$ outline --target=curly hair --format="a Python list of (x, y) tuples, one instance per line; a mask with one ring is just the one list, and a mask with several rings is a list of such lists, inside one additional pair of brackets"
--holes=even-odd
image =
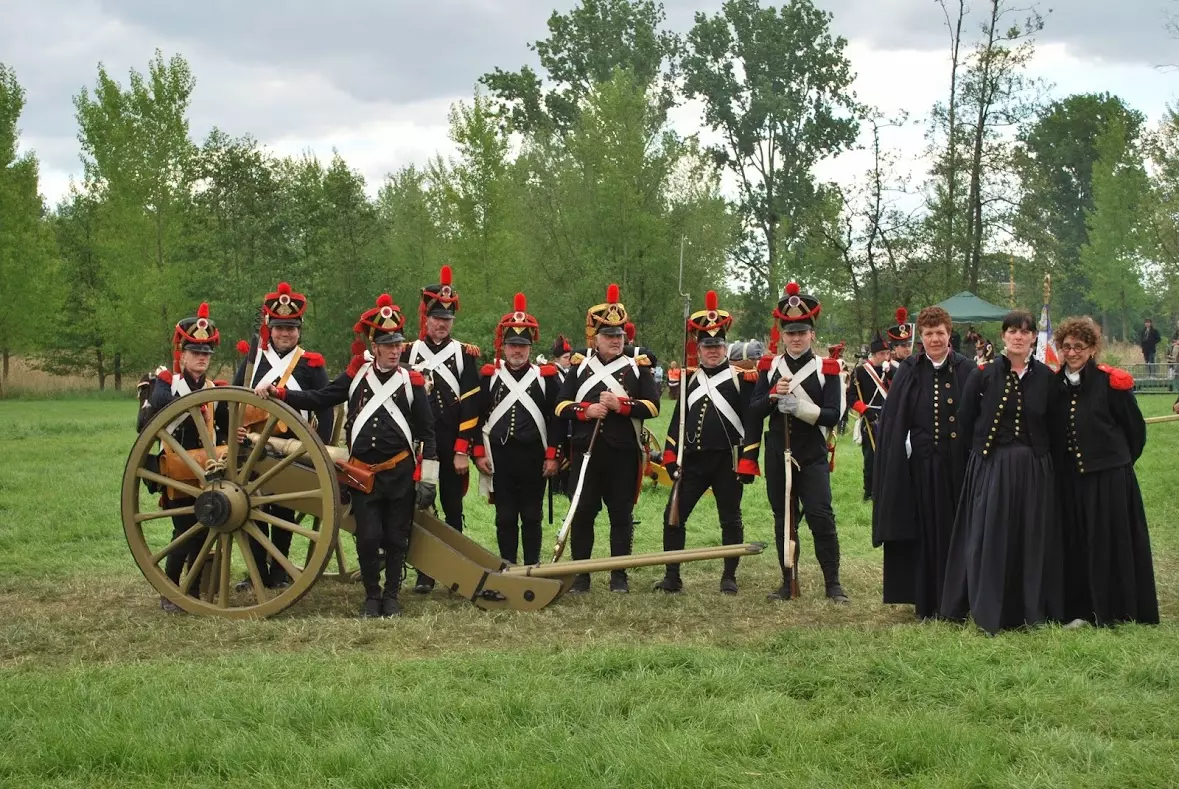
[(946, 310), (937, 306), (930, 306), (922, 309), (917, 316), (916, 325), (918, 332), (925, 328), (932, 328), (937, 326), (944, 325), (949, 333), (953, 332), (952, 318)]
[(1089, 316), (1073, 316), (1065, 319), (1056, 327), (1053, 337), (1055, 345), (1059, 348), (1067, 337), (1074, 336), (1095, 349), (1095, 353), (1100, 351), (1102, 340), (1102, 332), (1098, 323)]

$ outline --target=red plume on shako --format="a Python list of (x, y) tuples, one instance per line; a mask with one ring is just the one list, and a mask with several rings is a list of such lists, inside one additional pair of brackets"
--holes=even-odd
[(494, 341), (495, 349), (495, 364), (498, 365), (503, 346), (508, 344), (531, 345), (539, 340), (539, 325), (537, 319), (527, 312), (527, 302), (524, 293), (516, 293), (513, 300), (513, 311), (502, 316), (496, 328)]
[(431, 317), (449, 319), (453, 319), (459, 307), (459, 295), (453, 285), (453, 273), (450, 265), (445, 265), (440, 268), (439, 283), (428, 285), (421, 290), (421, 299), (419, 305), (419, 338), (424, 338), (426, 334), (426, 318)]
[(813, 330), (817, 319), (821, 311), (821, 304), (817, 298), (802, 291), (798, 282), (792, 280), (785, 286), (783, 295), (772, 313), (774, 320), (771, 330), (771, 339), (769, 349), (769, 354), (777, 354), (781, 332), (792, 332)]
[(705, 309), (694, 313), (689, 317), (685, 328), (687, 336), (687, 368), (692, 369), (697, 368), (697, 354), (698, 348), (713, 346), (723, 346), (726, 341), (726, 333), (733, 321), (731, 313), (719, 309), (718, 297), (715, 291), (711, 290), (705, 294)]
[(611, 336), (625, 336), (625, 326), (629, 319), (625, 305), (621, 303), (619, 286), (615, 283), (611, 283), (606, 290), (606, 298), (604, 303), (595, 305), (587, 310), (585, 333), (587, 344), (593, 345), (595, 335), (600, 334)]
[(394, 303), (391, 296), (383, 292), (378, 298), (375, 306), (361, 315), (358, 321), (354, 326), (354, 331), (362, 337), (376, 344), (386, 344), (403, 342), (404, 338), (401, 332), (404, 324), (404, 320), (399, 307)]
[(175, 326), (173, 337), (173, 373), (181, 373), (180, 362), (181, 356), (184, 351), (213, 354), (220, 341), (220, 335), (213, 320), (209, 317), (210, 311), (208, 302), (201, 302), (194, 317), (181, 319)]

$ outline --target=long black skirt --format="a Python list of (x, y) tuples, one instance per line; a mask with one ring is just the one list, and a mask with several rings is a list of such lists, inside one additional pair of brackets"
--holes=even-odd
[(1062, 545), (1059, 522), (1055, 509), (1055, 487), (1051, 460), (1048, 456), (1036, 457), (1031, 448), (1021, 443), (995, 447), (987, 457), (973, 452), (968, 463), (964, 488), (956, 515), (947, 564), (940, 614), (947, 619), (964, 620), (969, 612), (978, 626), (992, 634), (1001, 630), (1042, 623), (1063, 617), (1063, 592)]
[(915, 496), (914, 507), (916, 536), (912, 539), (883, 542), (883, 602), (887, 604), (914, 604), (917, 618), (925, 619), (938, 616), (945, 575), (947, 559), (959, 492), (956, 488), (950, 464), (940, 455), (909, 460), (909, 471)]
[(1079, 475), (1071, 470), (1058, 474), (1060, 514), (1065, 553), (1066, 618), (1083, 619), (1101, 625), (1132, 621), (1151, 624), (1160, 622), (1150, 542), (1140, 489), (1132, 465)]

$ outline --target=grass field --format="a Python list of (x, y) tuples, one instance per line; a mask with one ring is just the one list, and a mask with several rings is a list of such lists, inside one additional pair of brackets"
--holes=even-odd
[[(126, 549), (118, 516), (118, 488), (135, 417), (133, 403), (80, 398), (72, 401), (0, 401), (0, 786), (527, 787), (1175, 786), (1179, 784), (1179, 539), (1176, 535), (1179, 424), (1151, 426), (1146, 456), (1137, 464), (1152, 529), (1163, 626), (1070, 631), (1054, 627), (987, 638), (970, 627), (915, 624), (909, 610), (880, 605), (880, 555), (870, 547), (870, 509), (860, 499), (860, 457), (849, 435), (840, 448), (834, 494), (851, 607), (826, 604), (808, 534), (803, 530), (803, 599), (782, 605), (764, 600), (779, 578), (771, 552), (743, 561), (737, 598), (718, 594), (719, 561), (685, 566), (686, 593), (670, 598), (649, 590), (660, 569), (634, 571), (630, 596), (610, 595), (597, 575), (593, 593), (532, 614), (486, 613), (443, 593), (404, 596), (405, 617), (392, 621), (358, 621), (359, 587), (324, 580), (295, 608), (268, 621), (236, 622), (164, 614)], [(635, 550), (659, 550), (665, 489), (643, 494)], [(746, 538), (772, 542), (765, 491), (757, 484), (746, 491)], [(689, 523), (689, 546), (718, 543), (717, 519), (708, 497)], [(469, 532), (493, 547), (492, 511), (472, 494), (468, 501)], [(1170, 398), (1151, 396), (1141, 400), (1147, 414), (1169, 413)], [(607, 548), (603, 523), (596, 551)]]

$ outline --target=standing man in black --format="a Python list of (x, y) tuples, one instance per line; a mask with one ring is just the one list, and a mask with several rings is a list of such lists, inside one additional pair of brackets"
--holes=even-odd
[[(686, 326), (688, 350), (685, 391), (684, 447), (678, 446), (681, 412), (679, 400), (675, 404), (666, 439), (663, 464), (676, 483), (664, 514), (663, 550), (682, 550), (686, 543), (686, 522), (704, 492), (711, 489), (715, 497), (723, 545), (740, 544), (745, 540), (741, 514), (742, 486), (758, 475), (757, 459), (761, 445), (759, 432), (745, 439), (745, 416), (758, 378), (757, 370), (743, 371), (729, 365), (725, 335), (733, 320), (729, 313), (719, 309), (715, 291), (706, 292), (705, 309), (691, 314)], [(726, 557), (719, 590), (727, 594), (737, 594), (736, 571), (739, 559)], [(682, 590), (679, 564), (667, 564), (664, 577), (654, 587), (673, 594)], [(679, 510), (673, 513), (673, 502)]]
[[(402, 313), (388, 294), (381, 294), (375, 307), (363, 313), (353, 329), (369, 341), (372, 361), (356, 355), (344, 372), (323, 389), (302, 391), (269, 384), (259, 385), (255, 390), (261, 397), (276, 396), (295, 408), (313, 410), (347, 403), (346, 434), (352, 461), (366, 465), (374, 475), (372, 492), (352, 491), (352, 510), (355, 518), (357, 556), (366, 595), (361, 613), (362, 617), (395, 616), (401, 613), (398, 597), (415, 507), (422, 509), (433, 504), (439, 477), (432, 416), (423, 377), (399, 364), (404, 345)], [(380, 583), (380, 553), (383, 548), (386, 560), (384, 592)], [(415, 471), (415, 444), (421, 442), (421, 466)]]
[[(423, 288), (419, 307), (420, 329), (419, 338), (410, 346), (407, 365), (424, 377), (433, 415), (440, 466), (440, 482), (439, 497), (446, 523), (458, 531), (463, 531), (463, 499), (469, 484), (469, 450), (476, 437), (479, 383), (478, 365), (479, 347), (455, 340), (451, 334), (455, 315), (459, 307), (459, 296), (452, 284), (452, 272), (450, 266), (443, 266), (440, 273), (440, 282)], [(435, 580), (419, 571), (414, 589), (419, 594), (430, 593)]]
[(557, 473), (557, 450), (558, 428), (565, 428), (568, 423), (557, 421), (554, 415), (559, 386), (556, 366), (530, 364), (532, 344), (539, 339), (539, 324), (528, 312), (525, 297), (518, 293), (515, 298), (514, 311), (503, 316), (496, 330), (496, 363), (483, 366), (479, 409), (481, 441), (472, 448), (475, 464), (484, 478), (490, 481), (496, 514), (496, 534), (501, 558), (514, 564), (519, 562), (519, 543), (523, 542), (524, 564), (540, 563), (543, 499), (547, 480)]
[(1161, 339), (1160, 332), (1154, 327), (1151, 318), (1146, 318), (1139, 342), (1144, 358), (1144, 362), (1148, 365), (1155, 364), (1156, 348)]
[[(814, 323), (821, 311), (821, 303), (812, 295), (801, 293), (797, 282), (789, 282), (775, 310), (770, 353), (759, 361), (759, 378), (750, 408), (750, 419), (745, 433), (752, 437), (761, 431), (766, 415), (770, 426), (764, 437), (766, 489), (775, 520), (775, 535), (783, 577), (782, 586), (768, 597), (772, 600), (791, 600), (793, 571), (785, 565), (788, 540), (794, 542), (794, 564), (796, 569), (799, 547), (796, 534), (786, 534), (788, 505), (795, 528), (803, 510), (814, 541), (815, 555), (824, 575), (826, 597), (837, 603), (850, 602), (840, 583), (840, 549), (833, 510), (830, 480), (830, 435), (844, 410), (844, 389), (838, 359), (816, 357), (811, 348), (814, 338)], [(787, 473), (791, 476), (791, 498), (786, 502)], [(789, 431), (789, 469), (785, 435)], [(785, 346), (783, 354), (777, 355), (779, 340)]]
[[(183, 319), (175, 325), (172, 341), (173, 349), (173, 370), (160, 369), (154, 379), (146, 408), (141, 410), (141, 428), (157, 412), (174, 400), (190, 393), (226, 383), (208, 379), (206, 374), (213, 354), (221, 341), (219, 331), (209, 315), (209, 305), (203, 302), (198, 308), (196, 316)], [(186, 564), (191, 568), (198, 557), (203, 543), (203, 536), (198, 532), (171, 550), (165, 560), (165, 575), (186, 594), (195, 594), (192, 577), (182, 580), (182, 573)], [(184, 450), (200, 449), (204, 446), (197, 426), (187, 414), (176, 420), (165, 428)], [(218, 445), (226, 439), (227, 411), (223, 406), (215, 408), (209, 402), (199, 407), (209, 433)], [(192, 498), (171, 488), (163, 488), (160, 504), (162, 508), (190, 506), (195, 503)], [(190, 514), (173, 516), (173, 542), (198, 524), (197, 516)], [(159, 463), (179, 467), (183, 464), (168, 444), (163, 444)], [(180, 607), (165, 597), (160, 598), (161, 609), (171, 613), (183, 612)]]
[[(262, 304), (263, 316), (257, 349), (253, 359), (253, 378), (249, 383), (244, 380), (249, 360), (244, 358), (235, 374), (232, 385), (253, 388), (270, 383), (292, 390), (322, 389), (329, 384), (324, 359), (320, 354), (306, 351), (300, 345), (302, 323), (309, 302), (304, 295), (293, 291), (288, 283), (280, 282), (275, 291), (266, 295)], [(290, 582), (287, 573), (275, 558), (268, 555), (260, 543), (250, 537), (250, 548), (263, 583), (269, 588), (285, 588)], [(268, 536), (284, 557), (288, 557), (293, 532), (256, 521), (259, 529)], [(314, 413), (316, 431), (326, 445), (331, 441), (334, 414), (332, 408), (321, 408)], [(259, 430), (266, 420), (265, 412), (256, 413), (246, 410), (243, 426), (248, 430)], [(292, 510), (276, 505), (265, 505), (264, 510), (276, 517), (296, 523), (299, 516)], [(290, 438), (294, 435), (286, 425), (280, 424), (272, 435), (281, 438)], [(248, 578), (237, 585), (238, 590), (250, 589), (251, 582)], [(300, 415), (310, 423), (313, 415), (304, 410)], [(249, 347), (246, 343), (244, 351), (248, 353)]]
[(899, 364), (913, 353), (916, 334), (915, 324), (908, 321), (908, 310), (904, 307), (898, 307), (895, 313), (896, 325), (889, 327), (886, 331), (886, 336), (891, 355), (891, 363), (888, 368), (890, 376), (894, 374)]
[(866, 502), (872, 498), (872, 477), (875, 452), (878, 440), (877, 424), (887, 396), (889, 375), (886, 367), (889, 351), (881, 334), (878, 330), (873, 336), (870, 345), (870, 355), (853, 370), (846, 399), (851, 403), (849, 410), (855, 412), (859, 417), (853, 433), (861, 447), (863, 458), (863, 498)]
[[(554, 426), (555, 433), (554, 438), (557, 448), (558, 474), (549, 481), (552, 492), (561, 494), (571, 498), (572, 490), (570, 485), (571, 451), (570, 443), (571, 427), (568, 422), (558, 421)], [(557, 370), (557, 389), (558, 393), (563, 386), (572, 364), (573, 349), (567, 338), (559, 334), (556, 338), (550, 350), (550, 362)]]
[[(611, 556), (630, 555), (633, 535), (633, 509), (641, 485), (644, 462), (641, 435), (643, 420), (658, 416), (658, 394), (650, 368), (650, 358), (643, 354), (628, 356), (624, 352), (627, 313), (616, 284), (609, 285), (606, 301), (587, 310), (587, 340), (593, 338), (593, 350), (571, 370), (560, 393), (556, 416), (572, 422), (573, 463), (570, 480), (575, 486), (597, 422), (601, 420), (600, 432), (592, 452), (571, 526), (571, 551), (573, 560), (591, 558), (594, 539), (594, 519), (604, 503), (609, 514)], [(626, 570), (611, 571), (610, 591), (629, 592)], [(571, 585), (571, 592), (587, 592), (590, 587), (589, 574), (580, 574)]]

